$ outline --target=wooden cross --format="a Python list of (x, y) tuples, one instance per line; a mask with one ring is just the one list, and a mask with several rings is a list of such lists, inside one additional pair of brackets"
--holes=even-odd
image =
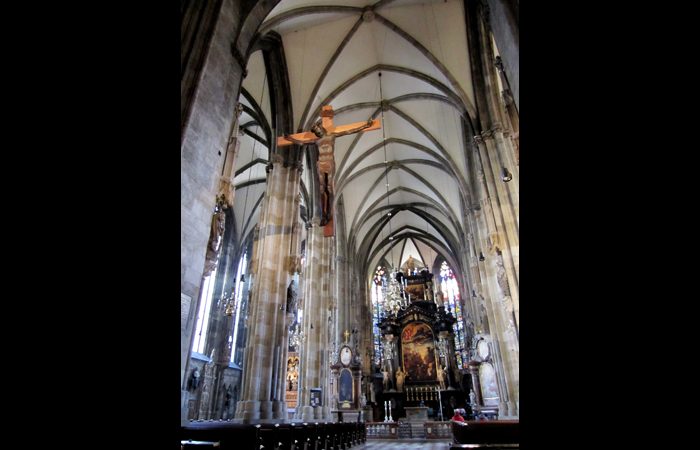
[[(313, 131), (309, 131), (290, 135), (290, 137), (298, 142), (293, 142), (283, 137), (278, 137), (277, 147), (291, 145), (295, 143), (302, 145), (316, 143), (320, 140), (324, 141), (322, 145), (324, 147), (330, 146), (331, 158), (334, 147), (335, 137), (353, 134), (356, 132), (361, 132), (377, 130), (381, 128), (381, 120), (373, 120), (370, 126), (360, 130), (355, 130), (367, 123), (357, 123), (346, 125), (334, 126), (332, 121), (333, 117), (332, 105), (322, 106), (321, 116), (322, 120), (322, 126), (327, 134), (328, 138), (319, 138)], [(332, 198), (331, 201), (330, 221), (324, 226), (324, 237), (329, 237), (334, 235)], [(333, 159), (332, 168), (328, 182), (331, 186), (329, 188), (334, 195), (333, 177), (335, 169), (335, 162)], [(319, 149), (319, 157), (324, 151), (320, 147)], [(325, 180), (320, 180), (323, 186)], [(329, 150), (325, 149), (325, 153)]]
[(345, 343), (347, 343), (348, 338), (349, 334), (350, 333), (346, 330), (344, 334), (345, 338)]

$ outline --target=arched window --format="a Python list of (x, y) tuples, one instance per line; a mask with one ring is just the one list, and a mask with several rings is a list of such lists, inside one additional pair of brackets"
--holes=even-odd
[(382, 288), (385, 276), (385, 269), (378, 265), (371, 287), (372, 308), (373, 324), (374, 345), (375, 355), (375, 365), (381, 365), (381, 334), (378, 325), (381, 318), (381, 314), (380, 312), (383, 306), (383, 290)]
[[(244, 282), (237, 281), (234, 294), (237, 303), (234, 323), (232, 347), (230, 362), (235, 362), (236, 350), (236, 344), (238, 336), (241, 308), (242, 302), (242, 294)], [(247, 265), (247, 251), (243, 255), (239, 264), (235, 280), (241, 280), (241, 275), (246, 273)]]
[(448, 265), (446, 261), (443, 261), (440, 268), (440, 277), (443, 296), (450, 309), (457, 320), (454, 326), (454, 339), (455, 355), (457, 363), (459, 369), (466, 367), (468, 356), (465, 345), (465, 336), (464, 321), (460, 298), (460, 294), (456, 279), (452, 270)]
[(214, 269), (210, 275), (203, 280), (202, 299), (200, 303), (195, 331), (195, 335), (192, 347), (192, 351), (202, 354), (204, 353), (209, 321), (209, 317), (214, 289), (214, 282), (216, 278), (216, 269)]

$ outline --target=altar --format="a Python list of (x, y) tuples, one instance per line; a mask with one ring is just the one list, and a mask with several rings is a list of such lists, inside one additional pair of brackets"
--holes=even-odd
[(423, 423), (428, 421), (428, 407), (404, 407), (407, 422), (418, 423)]

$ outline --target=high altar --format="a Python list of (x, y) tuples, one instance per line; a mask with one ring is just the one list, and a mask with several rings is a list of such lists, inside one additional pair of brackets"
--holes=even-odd
[[(454, 404), (464, 405), (465, 393), (462, 386), (457, 385), (454, 373), (458, 370), (455, 358), (453, 325), (456, 321), (451, 311), (446, 311), (445, 306), (437, 304), (432, 293), (433, 274), (425, 270), (418, 274), (405, 276), (406, 284), (405, 291), (411, 294), (412, 303), (403, 311), (399, 311), (397, 315), (389, 314), (381, 318), (378, 325), (381, 331), (383, 346), (391, 349), (391, 357), (384, 360), (381, 369), (382, 374), (377, 374), (377, 393), (374, 420), (380, 422), (384, 420), (385, 413), (383, 407), (385, 401), (395, 406), (391, 414), (394, 421), (404, 418), (409, 422), (424, 422), (430, 420), (450, 420)], [(444, 375), (441, 383), (439, 377)]]

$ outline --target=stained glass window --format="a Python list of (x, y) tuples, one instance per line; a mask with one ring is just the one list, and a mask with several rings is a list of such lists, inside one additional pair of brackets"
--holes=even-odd
[(383, 292), (382, 287), (385, 271), (381, 266), (378, 266), (371, 287), (372, 307), (373, 327), (375, 358), (375, 365), (381, 365), (381, 334), (378, 325), (381, 318), (381, 312), (383, 305)]
[(456, 361), (459, 369), (463, 369), (466, 365), (468, 356), (465, 344), (465, 338), (464, 321), (460, 298), (460, 294), (456, 279), (452, 270), (444, 260), (440, 268), (440, 273), (441, 287), (446, 306), (450, 310), (457, 320), (454, 326), (454, 344)]

